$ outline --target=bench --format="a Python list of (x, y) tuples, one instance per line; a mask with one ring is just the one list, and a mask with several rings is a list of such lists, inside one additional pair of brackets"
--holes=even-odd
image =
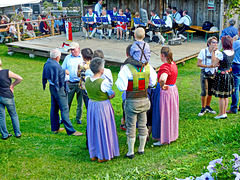
[(192, 29), (198, 31), (205, 32), (205, 42), (207, 42), (208, 35), (210, 34), (211, 35), (217, 34), (220, 32), (218, 31), (211, 31), (203, 30), (201, 26), (196, 26), (194, 25), (189, 27)]
[(187, 40), (189, 43), (189, 33), (191, 36), (191, 43), (193, 40), (193, 33), (196, 33), (196, 31), (190, 30), (185, 30), (185, 31), (187, 34)]
[(162, 33), (164, 34), (163, 35), (167, 36), (166, 37), (166, 43), (168, 43), (169, 37), (169, 35), (172, 35), (172, 31), (167, 31)]

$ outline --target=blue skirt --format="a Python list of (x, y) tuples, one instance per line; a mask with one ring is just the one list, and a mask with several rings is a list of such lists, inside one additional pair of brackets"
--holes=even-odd
[(160, 94), (161, 88), (159, 83), (157, 83), (156, 89), (153, 90), (153, 94), (152, 109), (152, 138), (155, 139), (159, 140), (160, 138), (161, 131), (161, 127), (160, 110), (159, 112), (160, 106)]

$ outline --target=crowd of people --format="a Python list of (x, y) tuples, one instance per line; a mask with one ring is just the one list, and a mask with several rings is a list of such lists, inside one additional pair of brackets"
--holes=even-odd
[[(76, 122), (82, 125), (82, 110), (84, 101), (87, 112), (86, 144), (92, 161), (104, 162), (120, 155), (114, 112), (110, 99), (114, 99), (115, 93), (112, 89), (114, 83), (111, 71), (110, 69), (105, 68), (104, 53), (100, 50), (91, 51), (91, 48), (85, 48), (81, 50), (78, 42), (71, 42), (69, 48), (71, 54), (67, 55), (64, 60), (62, 66), (59, 63), (61, 57), (61, 53), (59, 49), (52, 49), (50, 53), (50, 57), (43, 66), (42, 81), (44, 91), (48, 82), (51, 96), (51, 108), (50, 113), (51, 131), (56, 134), (65, 129), (68, 135), (81, 136), (84, 134), (75, 130), (69, 117), (69, 113), (74, 96), (76, 95), (77, 103)], [(160, 58), (163, 63), (160, 68), (158, 75), (151, 65), (151, 53), (149, 44), (143, 40), (146, 34), (144, 28), (135, 26), (134, 36), (136, 41), (126, 48), (126, 59), (121, 67), (115, 84), (122, 93), (122, 102), (119, 106), (123, 107), (123, 117), (121, 123), (121, 129), (126, 130), (128, 150), (124, 157), (132, 159), (135, 157), (134, 149), (136, 138), (139, 139), (138, 155), (143, 155), (146, 142), (152, 135), (152, 139), (158, 140), (152, 145), (159, 146), (170, 143), (178, 139), (179, 119), (179, 96), (176, 84), (178, 73), (178, 69), (174, 61), (172, 52), (169, 47), (162, 47), (160, 51)], [(201, 68), (201, 96), (202, 108), (198, 116), (202, 116), (207, 112), (217, 114), (210, 106), (213, 94), (219, 98), (219, 114), (214, 119), (222, 119), (227, 118), (227, 113), (232, 113), (237, 114), (239, 97), (240, 71), (240, 26), (237, 30), (232, 27), (234, 24), (232, 19), (230, 19), (228, 28), (224, 29), (224, 36), (221, 36), (222, 49), (218, 49), (218, 40), (215, 36), (208, 38), (207, 47), (199, 52), (197, 66)], [(7, 69), (2, 69), (2, 62), (0, 61), (0, 130), (4, 141), (13, 135), (7, 132), (5, 117), (5, 108), (6, 106), (12, 120), (15, 135), (17, 138), (21, 137), (19, 122), (14, 102), (13, 93), (13, 89), (23, 78)], [(170, 14), (170, 9), (166, 9), (166, 25), (162, 28), (167, 31), (174, 26), (174, 23), (182, 23), (186, 24), (176, 31), (177, 35), (190, 26), (191, 21), (185, 10), (181, 19), (176, 8), (173, 8), (174, 19)], [(160, 39), (165, 40), (157, 29), (158, 27), (152, 19), (158, 19), (156, 12), (152, 10), (151, 14), (152, 18), (149, 22), (150, 26), (150, 34), (156, 33)], [(101, 10), (101, 5), (102, 1), (98, 1), (97, 12), (107, 17), (106, 10)], [(232, 100), (231, 109), (227, 111), (228, 103), (228, 98), (232, 96)], [(110, 20), (101, 26), (110, 30)], [(93, 31), (89, 38), (93, 35), (97, 27), (93, 22), (91, 25)], [(86, 17), (94, 17), (94, 14), (90, 8)], [(125, 24), (117, 24), (116, 27), (120, 29), (124, 29)], [(121, 31), (117, 31), (119, 39), (122, 35)], [(88, 26), (86, 25), (84, 30), (86, 34)], [(65, 128), (60, 128), (61, 122)], [(135, 133), (138, 127), (138, 135)], [(120, 15), (124, 12), (119, 10)], [(12, 83), (11, 78), (16, 80)], [(141, 24), (142, 27), (147, 24)], [(61, 114), (61, 119), (59, 113), (59, 109)]]
[[(92, 18), (91, 22), (88, 18), (87, 21), (83, 21), (83, 31), (86, 39), (91, 39), (95, 33), (99, 31), (100, 35), (100, 39), (106, 38), (111, 39), (111, 35), (112, 33), (116, 34), (116, 37), (118, 41), (122, 39), (127, 39), (129, 34), (133, 34), (135, 29), (139, 27), (143, 27), (146, 31), (146, 33), (149, 37), (149, 43), (154, 41), (163, 45), (164, 45), (165, 40), (162, 34), (168, 31), (173, 31), (173, 36), (177, 38), (178, 37), (182, 38), (184, 42), (188, 39), (183, 35), (184, 31), (189, 29), (192, 23), (191, 17), (188, 15), (188, 11), (183, 11), (180, 13), (178, 12), (176, 7), (168, 7), (165, 12), (164, 20), (164, 24), (157, 23), (154, 21), (160, 19), (160, 18), (155, 10), (150, 10), (151, 17), (146, 24), (142, 22), (138, 23), (140, 21), (140, 16), (139, 12), (135, 12), (134, 18), (139, 20), (133, 23), (133, 28), (131, 25), (132, 16), (129, 8), (125, 8), (125, 13), (123, 9), (119, 9), (115, 6), (112, 10), (107, 10), (102, 7), (103, 0), (98, 0), (98, 3), (95, 5), (94, 12), (92, 8), (88, 8), (88, 12), (85, 17)], [(102, 22), (97, 21), (96, 17), (102, 17), (107, 19), (106, 21)], [(153, 40), (154, 36), (156, 38)], [(115, 18), (118, 17), (118, 20)], [(122, 17), (122, 20), (119, 19)]]

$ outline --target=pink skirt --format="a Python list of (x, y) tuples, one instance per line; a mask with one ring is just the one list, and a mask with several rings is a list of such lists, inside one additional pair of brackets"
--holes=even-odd
[(168, 90), (162, 90), (161, 88), (160, 95), (160, 107), (161, 127), (161, 131), (160, 142), (163, 143), (169, 143), (176, 140), (178, 137), (179, 117), (179, 101), (178, 90), (176, 85), (172, 86), (169, 86)]

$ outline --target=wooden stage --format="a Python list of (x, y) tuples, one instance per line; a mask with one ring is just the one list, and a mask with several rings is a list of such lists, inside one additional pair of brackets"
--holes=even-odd
[[(133, 43), (133, 41), (118, 41), (114, 38), (107, 40), (100, 40), (98, 35), (90, 40), (86, 40), (82, 37), (84, 33), (80, 32), (75, 32), (77, 33), (73, 33), (73, 40), (79, 43), (81, 49), (89, 47), (93, 50), (99, 49), (103, 51), (105, 56), (106, 63), (109, 65), (118, 66), (122, 64), (126, 58), (126, 48), (128, 45)], [(7, 43), (9, 53), (10, 52), (18, 52), (30, 54), (33, 54), (37, 56), (49, 57), (50, 49), (61, 47), (64, 42), (70, 44), (66, 39), (66, 35), (56, 35), (58, 36), (53, 36), (37, 39), (17, 42)], [(202, 37), (194, 37), (193, 42), (185, 42), (179, 46), (169, 46), (173, 52), (173, 58), (176, 63), (180, 63), (197, 56), (201, 49), (205, 48), (206, 44)], [(150, 63), (155, 69), (159, 68), (162, 63), (160, 59), (160, 50), (162, 46), (153, 42), (149, 44), (151, 49), (151, 56)], [(63, 58), (69, 53), (62, 53), (62, 60)], [(167, 44), (164, 45), (167, 46)]]

